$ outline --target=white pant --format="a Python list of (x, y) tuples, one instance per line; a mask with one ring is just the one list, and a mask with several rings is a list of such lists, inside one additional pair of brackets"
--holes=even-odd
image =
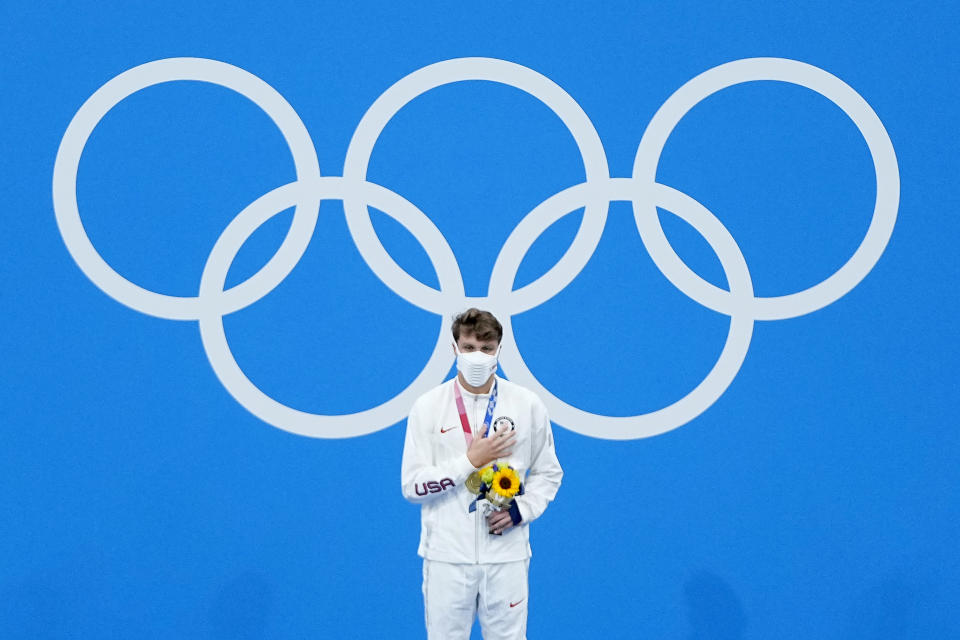
[(528, 605), (528, 579), (529, 559), (515, 562), (486, 564), (456, 564), (423, 559), (423, 592), (428, 640), (468, 640), (475, 616), (479, 616), (483, 640), (525, 640)]

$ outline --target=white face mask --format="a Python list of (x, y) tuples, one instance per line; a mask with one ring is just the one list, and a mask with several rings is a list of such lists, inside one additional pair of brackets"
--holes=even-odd
[(480, 351), (475, 351), (467, 353), (460, 352), (455, 343), (454, 346), (457, 356), (457, 369), (461, 373), (468, 384), (473, 387), (479, 387), (483, 385), (497, 369), (499, 346), (496, 354), (486, 354)]

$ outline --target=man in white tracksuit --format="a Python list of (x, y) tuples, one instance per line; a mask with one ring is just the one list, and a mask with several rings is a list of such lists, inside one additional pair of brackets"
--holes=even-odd
[[(551, 425), (543, 402), (529, 390), (495, 376), (502, 326), (491, 313), (471, 308), (454, 319), (453, 329), (458, 375), (424, 394), (415, 403), (408, 417), (401, 472), (402, 493), (408, 500), (421, 505), (421, 533), (418, 553), (423, 559), (423, 592), (428, 640), (468, 640), (475, 616), (479, 616), (484, 640), (525, 640), (528, 605), (529, 524), (542, 514), (559, 489), (562, 473), (555, 451)], [(472, 513), (469, 506), (477, 497), (463, 485), (469, 474), (493, 462), (505, 462), (516, 469), (523, 483), (523, 494), (515, 496), (510, 510), (491, 511), (483, 500)]]

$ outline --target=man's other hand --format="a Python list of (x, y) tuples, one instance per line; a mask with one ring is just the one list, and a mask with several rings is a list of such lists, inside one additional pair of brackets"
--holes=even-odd
[(494, 534), (499, 534), (513, 526), (513, 523), (509, 511), (494, 511), (487, 517), (489, 533)]

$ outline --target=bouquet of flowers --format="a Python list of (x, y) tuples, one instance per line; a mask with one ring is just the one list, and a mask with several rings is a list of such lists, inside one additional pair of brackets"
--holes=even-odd
[(477, 496), (476, 500), (472, 501), (469, 508), (469, 512), (475, 511), (477, 503), (485, 498), (494, 510), (506, 510), (510, 508), (516, 495), (523, 495), (523, 486), (517, 470), (508, 464), (501, 462), (495, 462), (472, 473), (465, 482), (466, 488)]

